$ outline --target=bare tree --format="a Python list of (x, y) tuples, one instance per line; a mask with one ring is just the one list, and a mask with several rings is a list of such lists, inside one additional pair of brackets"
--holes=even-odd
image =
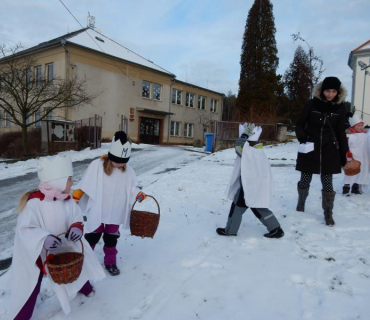
[(293, 34), (291, 35), (293, 40), (293, 42), (295, 42), (299, 40), (304, 42), (308, 45), (309, 51), (308, 55), (309, 59), (309, 63), (311, 70), (311, 75), (310, 92), (310, 96), (312, 99), (313, 89), (318, 82), (321, 77), (322, 73), (326, 70), (322, 68), (324, 63), (322, 59), (322, 58), (316, 55), (315, 56), (314, 50), (306, 40), (300, 36), (300, 32), (296, 33), (298, 34)]
[(24, 155), (28, 155), (28, 146), (27, 129), (36, 123), (45, 119), (56, 109), (62, 109), (64, 110), (91, 103), (96, 98), (98, 94), (89, 94), (86, 89), (88, 81), (86, 77), (81, 79), (75, 76), (71, 79), (65, 79), (52, 73), (48, 74), (43, 74), (37, 67), (37, 59), (33, 54), (22, 53), (23, 48), (21, 44), (18, 44), (9, 48), (4, 45), (0, 45), (0, 112), (0, 121), (5, 118), (12, 123), (22, 129), (22, 146)]
[(211, 122), (211, 118), (209, 112), (207, 112), (207, 111), (199, 108), (197, 114), (193, 120), (194, 123), (201, 128), (202, 132), (202, 143), (204, 146), (204, 142), (205, 138), (204, 134), (210, 126)]

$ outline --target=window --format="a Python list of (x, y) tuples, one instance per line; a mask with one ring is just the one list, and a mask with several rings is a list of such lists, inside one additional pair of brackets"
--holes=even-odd
[(142, 90), (142, 96), (143, 98), (147, 98), (150, 99), (151, 87), (151, 83), (147, 81), (143, 81)]
[(47, 115), (46, 119), (49, 120), (53, 119), (52, 118), (52, 113), (53, 113), (51, 108), (47, 107), (48, 108), (44, 108), (45, 115), (46, 113)]
[(40, 120), (41, 116), (41, 113), (40, 109), (36, 111), (35, 114), (35, 121), (39, 121), (37, 122), (35, 123), (35, 127), (40, 127), (41, 125), (40, 121), (38, 120)]
[(186, 101), (185, 103), (186, 107), (191, 107), (193, 108), (194, 106), (195, 94), (190, 93), (186, 93)]
[(48, 64), (47, 65), (47, 81), (49, 82), (53, 81), (54, 77), (54, 64), (52, 63)]
[(153, 87), (153, 99), (156, 100), (161, 100), (161, 96), (162, 86), (158, 84), (155, 84), (154, 82)]
[(206, 97), (202, 96), (199, 95), (198, 98), (198, 109), (205, 110), (206, 108), (205, 109), (206, 101)]
[(209, 111), (213, 112), (217, 112), (218, 106), (218, 100), (212, 99), (211, 100), (211, 110)]
[(8, 73), (7, 76), (8, 88), (11, 88), (13, 80), (13, 75), (12, 73)]
[(26, 74), (26, 80), (27, 88), (31, 88), (32, 86), (32, 71), (31, 69), (27, 69)]
[(42, 71), (41, 66), (36, 66), (35, 69), (35, 75), (36, 81), (36, 85), (40, 85), (41, 84), (42, 76)]
[(193, 137), (193, 124), (187, 123), (185, 123), (184, 126), (184, 137)]
[(30, 122), (30, 117), (29, 115), (26, 119), (26, 124), (28, 125)]
[(4, 111), (0, 110), (0, 128), (4, 127), (3, 126), (3, 112)]
[(172, 91), (172, 103), (175, 104), (181, 105), (182, 99), (182, 91), (173, 88)]
[(6, 127), (9, 128), (10, 126), (10, 114), (8, 111), (6, 114)]
[(170, 135), (173, 136), (179, 136), (180, 134), (180, 122), (171, 121)]

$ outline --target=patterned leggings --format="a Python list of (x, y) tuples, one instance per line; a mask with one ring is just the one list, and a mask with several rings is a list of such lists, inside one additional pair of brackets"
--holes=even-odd
[[(333, 192), (334, 191), (333, 188), (332, 180), (333, 178), (332, 174), (321, 174), (321, 179), (322, 187), (323, 191), (329, 192)], [(307, 173), (301, 172), (301, 178), (299, 182), (298, 183), (299, 188), (304, 189), (308, 188), (309, 187), (312, 180), (312, 173)]]

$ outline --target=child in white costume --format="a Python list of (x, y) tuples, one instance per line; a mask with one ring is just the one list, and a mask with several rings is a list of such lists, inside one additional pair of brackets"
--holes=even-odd
[(119, 226), (122, 225), (125, 229), (129, 227), (130, 216), (133, 203), (136, 199), (140, 202), (147, 197), (137, 186), (137, 179), (134, 170), (128, 163), (131, 153), (131, 145), (125, 132), (119, 131), (115, 133), (108, 155), (107, 154), (91, 163), (77, 187), (78, 189), (73, 192), (73, 197), (78, 201), (80, 206), (87, 217), (85, 237), (93, 249), (103, 235), (104, 247), (104, 265), (108, 272), (113, 276), (120, 274), (117, 263), (116, 257), (118, 252), (116, 248), (118, 238), (120, 237)]
[(237, 139), (235, 149), (237, 156), (227, 192), (228, 198), (233, 201), (225, 228), (217, 228), (216, 233), (222, 236), (236, 236), (242, 221), (242, 216), (249, 206), (253, 213), (264, 225), (270, 233), (263, 235), (268, 238), (281, 238), (284, 233), (278, 221), (272, 211), (268, 209), (272, 200), (273, 178), (268, 160), (262, 149), (262, 145), (257, 146), (256, 144), (261, 133), (262, 129), (251, 124), (245, 124), (247, 130)]
[(349, 195), (350, 189), (352, 194), (361, 194), (362, 190), (361, 186), (369, 185), (369, 162), (370, 158), (369, 137), (365, 132), (363, 127), (364, 123), (358, 116), (354, 115), (353, 117), (349, 118), (349, 122), (351, 126), (349, 129), (350, 134), (347, 134), (348, 144), (350, 153), (346, 154), (348, 158), (354, 157), (352, 158), (361, 162), (361, 171), (357, 175), (351, 176), (344, 175), (343, 195)]
[[(73, 174), (72, 163), (69, 157), (56, 156), (50, 160), (46, 158), (40, 162), (40, 169), (38, 173), (40, 181), (39, 190), (27, 193), (22, 196), (19, 207), (20, 211), (16, 227), (12, 267), (12, 298), (10, 304), (10, 314), (12, 318), (26, 320), (31, 318), (36, 303), (36, 299), (40, 289), (43, 273), (47, 272), (47, 266), (43, 267), (47, 251), (54, 253), (66, 251), (74, 251), (81, 252), (81, 244), (78, 240), (82, 240), (85, 245), (83, 268), (78, 279), (72, 283), (65, 285), (60, 285), (53, 282), (53, 288), (61, 304), (63, 310), (67, 315), (70, 311), (69, 301), (74, 298), (79, 291), (87, 296), (92, 294), (93, 290), (89, 280), (97, 281), (105, 278), (105, 273), (87, 242), (82, 238), (83, 232), (83, 217), (80, 209), (69, 195), (72, 184), (71, 178)], [(58, 237), (62, 232), (68, 234)], [(62, 249), (68, 245), (68, 250)]]

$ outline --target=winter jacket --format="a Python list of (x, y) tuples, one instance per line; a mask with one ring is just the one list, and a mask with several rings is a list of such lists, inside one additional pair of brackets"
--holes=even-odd
[(314, 151), (307, 153), (298, 153), (296, 170), (306, 173), (325, 174), (334, 174), (341, 173), (341, 159), (345, 158), (345, 153), (349, 150), (345, 130), (345, 125), (346, 113), (344, 103), (347, 93), (346, 89), (342, 86), (335, 102), (328, 102), (320, 97), (322, 82), (314, 89), (314, 98), (309, 100), (305, 105), (296, 124), (296, 133), (297, 139), (301, 142), (314, 142)]

